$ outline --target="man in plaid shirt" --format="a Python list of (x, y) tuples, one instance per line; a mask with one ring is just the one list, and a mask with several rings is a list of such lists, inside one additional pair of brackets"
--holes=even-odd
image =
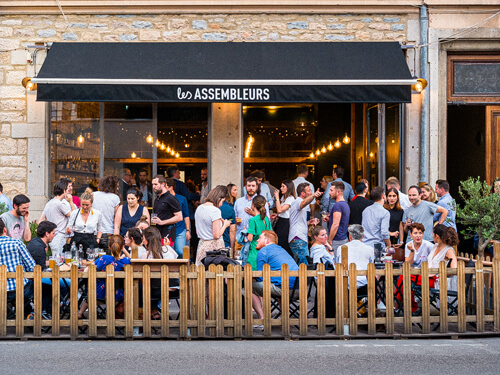
[[(35, 266), (35, 262), (24, 244), (19, 240), (7, 236), (7, 229), (2, 219), (0, 219), (0, 265), (7, 265), (7, 272), (16, 272), (16, 266), (21, 265), (25, 272), (32, 272)], [(27, 315), (32, 311), (30, 301), (34, 295), (33, 281), (25, 278), (24, 281), (24, 297), (25, 305), (24, 314)], [(7, 295), (8, 301), (15, 301), (16, 295), (16, 280), (13, 278), (7, 278)]]

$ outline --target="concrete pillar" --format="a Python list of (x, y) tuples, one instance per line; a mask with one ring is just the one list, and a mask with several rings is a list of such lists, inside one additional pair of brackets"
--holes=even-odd
[(233, 183), (237, 185), (240, 194), (242, 190), (243, 166), (243, 124), (241, 107), (241, 103), (212, 103), (211, 108), (208, 129), (208, 171), (209, 187), (212, 188), (218, 185), (226, 185), (229, 183)]

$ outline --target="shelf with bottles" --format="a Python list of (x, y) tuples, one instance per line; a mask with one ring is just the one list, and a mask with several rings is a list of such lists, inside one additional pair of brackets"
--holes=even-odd
[(89, 159), (69, 156), (65, 158), (59, 159), (51, 159), (57, 173), (78, 173), (94, 175), (99, 175), (99, 163), (98, 159)]

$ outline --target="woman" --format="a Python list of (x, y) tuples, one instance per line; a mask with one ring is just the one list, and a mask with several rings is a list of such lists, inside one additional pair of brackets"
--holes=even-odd
[(220, 207), (223, 203), (227, 194), (227, 187), (222, 185), (218, 185), (208, 193), (205, 203), (201, 204), (196, 210), (195, 215), (195, 220), (196, 230), (199, 240), (196, 258), (196, 265), (201, 265), (203, 260), (206, 256), (206, 252), (224, 248), (223, 233), (231, 224), (231, 221), (222, 219)]
[(119, 234), (123, 237), (128, 229), (133, 227), (142, 217), (146, 217), (149, 225), (150, 219), (149, 211), (146, 206), (140, 205), (142, 194), (140, 190), (133, 188), (127, 190), (127, 204), (119, 207), (115, 215), (114, 228), (114, 234)]
[(99, 182), (99, 191), (93, 193), (94, 202), (93, 203), (93, 207), (102, 213), (102, 229), (103, 235), (99, 246), (104, 249), (108, 249), (108, 237), (114, 234), (114, 218), (120, 204), (120, 199), (117, 194), (119, 186), (118, 183), (119, 179), (115, 176), (109, 176), (102, 178)]
[(320, 186), (323, 191), (327, 194), (326, 190), (329, 183), (333, 181), (333, 180), (332, 176), (330, 176), (326, 175), (325, 177), (324, 175), (320, 182)]
[(147, 217), (146, 216), (142, 216), (139, 220), (139, 221), (136, 222), (135, 227), (141, 231), (145, 230), (146, 228), (150, 227), (150, 222), (149, 222)]
[(146, 251), (139, 256), (140, 259), (177, 259), (178, 255), (172, 247), (168, 246), (162, 246), (161, 241), (161, 235), (159, 231), (156, 227), (149, 227), (143, 231), (142, 241), (145, 247)]
[(428, 201), (432, 203), (435, 203), (437, 200), (436, 194), (433, 187), (428, 184), (424, 184), (421, 189), (422, 193), (422, 200), (424, 200)]
[(296, 198), (294, 185), (292, 180), (286, 180), (282, 182), (280, 189), (281, 193), (281, 199), (280, 199), (278, 190), (275, 191), (275, 198), (277, 215), (273, 214), (272, 217), (277, 219), (274, 229), (278, 237), (278, 245), (284, 248), (293, 258), (293, 254), (290, 248), (288, 240), (289, 230), (289, 221), (290, 213), (289, 208)]
[(403, 218), (404, 210), (400, 207), (399, 196), (397, 189), (393, 188), (388, 188), (386, 196), (386, 201), (384, 204), (384, 208), (388, 210), (390, 214), (389, 231), (391, 242), (396, 247), (402, 246), (404, 238), (404, 231), (402, 219)]
[[(115, 271), (122, 271), (125, 265), (130, 264), (130, 258), (126, 257), (121, 257), (121, 254), (124, 247), (124, 242), (122, 237), (118, 235), (111, 235), (108, 242), (111, 255), (104, 255), (102, 256), (94, 262), (97, 271), (105, 271), (107, 265), (113, 265)], [(106, 300), (106, 279), (96, 279), (96, 298), (100, 300)], [(120, 303), (124, 298), (124, 294), (123, 289), (116, 289), (115, 294), (115, 301)], [(80, 319), (88, 307), (88, 303), (84, 300), (81, 305), (78, 315)], [(88, 272), (88, 267), (84, 270)]]
[(429, 268), (439, 268), (439, 263), (443, 261), (447, 262), (451, 261), (449, 265), (452, 269), (457, 267), (457, 259), (453, 247), (458, 245), (459, 241), (457, 232), (452, 227), (447, 227), (442, 224), (437, 224), (433, 230), (433, 239), (435, 244), (428, 256), (428, 264)]
[(266, 214), (266, 206), (267, 202), (265, 198), (261, 195), (257, 195), (252, 201), (251, 209), (256, 215), (249, 219), (247, 238), (250, 243), (250, 247), (247, 259), (247, 263), (252, 266), (252, 270), (257, 271), (257, 255), (258, 251), (256, 247), (257, 245), (257, 241), (262, 231), (267, 230), (272, 230), (271, 222), (270, 221)]
[(81, 208), (73, 211), (72, 212), (68, 221), (68, 225), (66, 229), (66, 233), (71, 236), (73, 236), (72, 242), (76, 244), (77, 248), (82, 244), (84, 251), (88, 248), (97, 248), (101, 240), (103, 231), (102, 226), (102, 214), (99, 210), (92, 208), (93, 200), (93, 196), (91, 189), (87, 188), (80, 198)]
[(238, 193), (238, 189), (236, 185), (231, 183), (227, 185), (228, 192), (225, 202), (230, 205), (233, 206), (234, 206), (234, 202), (238, 199), (237, 195)]
[(314, 264), (332, 262), (330, 263), (335, 264), (334, 257), (334, 253), (331, 246), (328, 242), (328, 237), (327, 230), (321, 226), (317, 226), (312, 229), (312, 234), (313, 242), (310, 249), (310, 253)]
[(142, 258), (143, 253), (144, 254), (148, 252), (147, 251), (143, 245), (142, 247), (142, 235), (140, 230), (136, 228), (129, 228), (124, 237), (125, 248), (129, 255), (130, 254), (132, 253), (132, 248), (137, 246), (138, 250), (138, 258)]

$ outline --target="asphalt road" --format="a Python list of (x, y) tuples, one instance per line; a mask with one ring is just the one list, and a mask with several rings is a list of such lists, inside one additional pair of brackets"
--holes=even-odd
[(467, 374), (499, 374), (500, 356), (500, 338), (483, 339), (439, 340), (409, 340), (291, 341), (117, 341), (0, 341), (0, 374), (69, 374), (73, 375), (86, 374), (139, 374), (143, 373), (174, 374), (297, 374), (330, 373), (353, 374)]

